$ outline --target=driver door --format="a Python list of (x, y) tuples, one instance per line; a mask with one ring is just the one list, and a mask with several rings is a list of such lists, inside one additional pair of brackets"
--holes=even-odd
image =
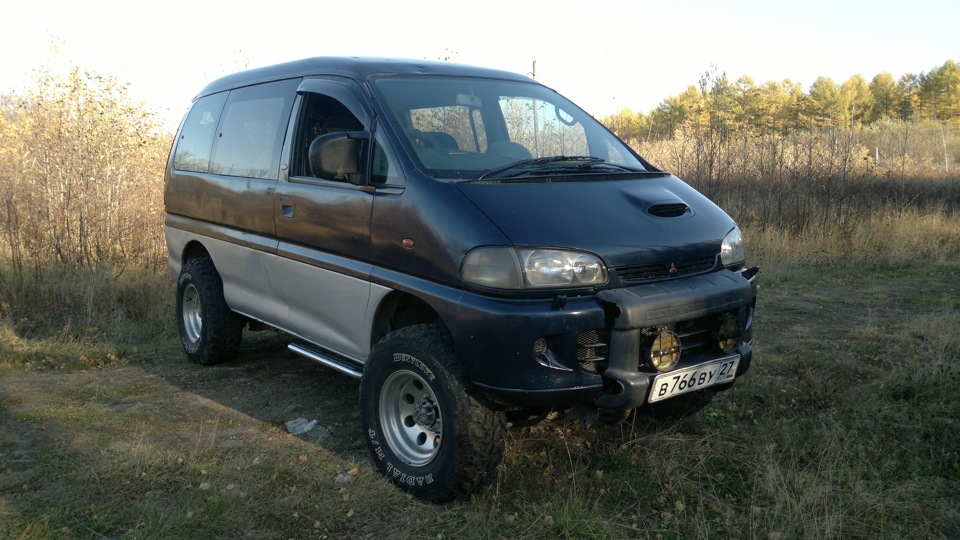
[(281, 274), (279, 278), (283, 299), (287, 306), (286, 330), (335, 352), (361, 361), (368, 353), (369, 337), (364, 324), (370, 289), (370, 222), (374, 193), (373, 187), (353, 184), (342, 179), (322, 177), (310, 170), (308, 148), (317, 137), (337, 131), (370, 131), (373, 118), (358, 85), (353, 81), (332, 77), (304, 80), (300, 86), (295, 111), (296, 121), (287, 134), (287, 163), (281, 165), (282, 174), (275, 193), (275, 218)]

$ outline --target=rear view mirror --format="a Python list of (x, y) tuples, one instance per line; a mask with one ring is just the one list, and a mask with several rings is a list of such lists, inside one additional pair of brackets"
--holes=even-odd
[(456, 99), (456, 103), (459, 105), (466, 106), (470, 108), (482, 108), (482, 102), (481, 98), (473, 95), (467, 94), (457, 94)]
[(370, 136), (368, 132), (336, 132), (317, 137), (311, 144), (308, 151), (309, 163), (312, 174), (317, 177), (360, 184), (362, 180), (363, 149)]
[(558, 107), (555, 107), (555, 114), (557, 119), (564, 124), (568, 126), (572, 126), (577, 123), (577, 120), (570, 114)]

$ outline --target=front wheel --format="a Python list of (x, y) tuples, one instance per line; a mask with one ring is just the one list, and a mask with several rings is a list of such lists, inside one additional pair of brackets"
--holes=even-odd
[(421, 498), (437, 502), (463, 497), (491, 478), (503, 456), (505, 424), (504, 413), (489, 410), (467, 392), (449, 333), (440, 325), (419, 325), (401, 329), (389, 334), (378, 344), (365, 367), (360, 389), (362, 422), (367, 445), (380, 472), (395, 484)]

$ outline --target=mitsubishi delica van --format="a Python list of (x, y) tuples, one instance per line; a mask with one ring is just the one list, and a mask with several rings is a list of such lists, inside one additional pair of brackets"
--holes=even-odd
[(166, 236), (170, 271), (177, 283), (176, 312), (185, 355), (198, 364), (217, 364), (236, 356), (243, 330), (277, 329), (291, 336), (290, 350), (360, 380), (362, 432), (378, 470), (396, 485), (434, 502), (465, 496), (492, 476), (502, 457), (506, 426), (535, 423), (553, 410), (570, 409), (594, 421), (619, 422), (631, 411), (668, 415), (697, 409), (749, 370), (758, 267), (747, 267), (741, 230), (720, 208), (676, 177), (651, 165), (584, 111), (554, 91), (523, 75), (446, 63), (356, 58), (312, 58), (238, 73), (216, 80), (199, 92), (178, 130), (165, 175)]

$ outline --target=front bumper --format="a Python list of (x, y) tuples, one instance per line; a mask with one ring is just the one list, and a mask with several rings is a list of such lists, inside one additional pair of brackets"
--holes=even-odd
[[(632, 409), (641, 406), (647, 399), (651, 382), (659, 373), (643, 365), (641, 359), (649, 352), (650, 330), (682, 325), (723, 315), (736, 317), (741, 329), (741, 341), (733, 352), (723, 352), (706, 344), (682, 354), (676, 370), (701, 364), (732, 354), (740, 354), (737, 378), (748, 371), (752, 357), (751, 338), (757, 289), (756, 268), (738, 272), (727, 270), (668, 281), (600, 291), (595, 296), (571, 298), (562, 307), (548, 300), (519, 303), (478, 297), (462, 299), (458, 309), (457, 328), (472, 331), (455, 333), (457, 347), (475, 386), (492, 401), (507, 407), (540, 408), (584, 404), (607, 409)], [(577, 358), (577, 339), (582, 333), (598, 331), (609, 340), (603, 369), (585, 369)], [(538, 339), (550, 345), (545, 349), (535, 345)]]
[[(613, 382), (595, 402), (599, 408), (628, 409), (639, 407), (646, 400), (651, 382), (659, 373), (639, 370), (643, 337), (641, 329), (666, 325), (680, 321), (695, 319), (721, 313), (734, 313), (744, 331), (746, 340), (739, 344), (734, 352), (741, 356), (737, 371), (737, 378), (748, 370), (752, 359), (752, 349), (749, 344), (756, 294), (756, 273), (747, 280), (742, 274), (724, 271), (677, 281), (670, 281), (636, 287), (603, 291), (598, 294), (598, 298), (618, 306), (619, 316), (615, 319), (611, 337), (610, 365), (603, 375)], [(723, 356), (722, 351), (714, 351), (683, 358), (674, 369), (680, 369), (712, 361)]]

